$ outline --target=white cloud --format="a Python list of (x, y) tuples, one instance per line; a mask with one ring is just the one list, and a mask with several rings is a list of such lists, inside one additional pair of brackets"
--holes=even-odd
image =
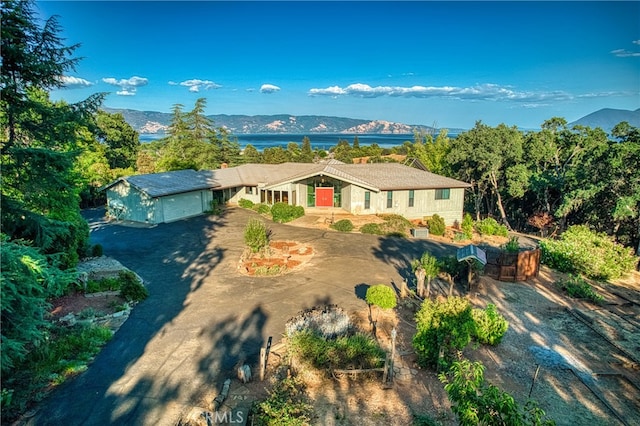
[(635, 52), (629, 51), (625, 49), (616, 49), (609, 52), (612, 54), (617, 57), (640, 57), (640, 52)]
[[(640, 57), (640, 51), (630, 51), (626, 49), (616, 49), (609, 52), (612, 54), (617, 57)], [(636, 45), (640, 45), (640, 40), (632, 40), (631, 43)]]
[(191, 80), (186, 80), (179, 83), (174, 82), (169, 80), (169, 85), (179, 85), (185, 87), (187, 87), (190, 92), (198, 92), (201, 90), (217, 89), (223, 86), (209, 80), (193, 79), (189, 79)]
[(85, 79), (77, 77), (67, 76), (61, 76), (58, 78), (65, 88), (72, 89), (76, 88), (89, 87), (94, 84)]
[(277, 92), (281, 90), (280, 87), (274, 85), (268, 84), (263, 84), (260, 88), (260, 93), (265, 93), (270, 94), (268, 93), (273, 93)]
[(107, 78), (103, 78), (102, 81), (108, 84), (119, 87), (121, 90), (117, 91), (116, 94), (122, 96), (131, 96), (135, 95), (138, 87), (144, 86), (148, 83), (148, 79), (140, 77), (134, 76), (128, 79), (122, 79), (118, 80), (111, 77)]
[(343, 88), (336, 86), (332, 86), (325, 88), (313, 88), (308, 91), (308, 96), (353, 96), (367, 98), (372, 98), (386, 96), (395, 97), (420, 98), (439, 97), (472, 100), (489, 100), (493, 101), (504, 100), (517, 102), (530, 103), (534, 102), (568, 100), (573, 99), (572, 95), (566, 92), (560, 91), (545, 92), (541, 91), (518, 91), (510, 87), (487, 83), (466, 87), (444, 86), (413, 86), (409, 87), (397, 86), (378, 86), (374, 87), (361, 83), (356, 83)]

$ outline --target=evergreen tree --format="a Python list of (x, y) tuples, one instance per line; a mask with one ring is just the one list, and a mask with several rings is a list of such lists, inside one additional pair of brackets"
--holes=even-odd
[(50, 102), (47, 90), (63, 86), (62, 75), (73, 70), (77, 60), (70, 57), (78, 46), (64, 46), (58, 33), (60, 29), (55, 17), (49, 18), (41, 27), (35, 16), (33, 1), (7, 1), (1, 3), (2, 19), (1, 33), (2, 53), (0, 108), (0, 124), (2, 128), (0, 138), (3, 169), (1, 190), (2, 194), (2, 206), (1, 219), (4, 232), (12, 239), (31, 240), (47, 254), (62, 253), (65, 266), (73, 266), (86, 244), (88, 237), (88, 226), (79, 213), (79, 198), (80, 178), (74, 169), (77, 154), (82, 146), (80, 134), (95, 129), (94, 115), (103, 99), (103, 94), (97, 94), (77, 104), (69, 105), (63, 102)]

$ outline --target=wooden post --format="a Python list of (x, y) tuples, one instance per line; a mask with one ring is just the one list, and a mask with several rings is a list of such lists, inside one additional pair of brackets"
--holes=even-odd
[(395, 327), (392, 330), (391, 334), (392, 340), (391, 363), (389, 374), (389, 381), (393, 383), (394, 369), (395, 351), (396, 347), (396, 343), (397, 331)]
[(260, 368), (260, 372), (259, 377), (260, 375), (260, 381), (263, 381), (264, 379), (265, 372), (266, 368), (266, 349), (261, 347), (260, 352), (260, 359), (259, 364)]

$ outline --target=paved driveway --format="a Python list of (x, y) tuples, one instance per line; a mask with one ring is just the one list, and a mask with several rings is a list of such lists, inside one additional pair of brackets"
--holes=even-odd
[(397, 283), (410, 272), (410, 262), (427, 250), (437, 255), (455, 254), (455, 247), (424, 240), (410, 240), (310, 229), (268, 222), (274, 240), (294, 240), (312, 245), (317, 253), (302, 270), (281, 277), (253, 278), (236, 273), (236, 268), (244, 247), (243, 231), (248, 219), (259, 216), (252, 211), (231, 207), (221, 217), (203, 216), (150, 228), (128, 227), (105, 223), (100, 209), (84, 212), (91, 225), (91, 242), (103, 244), (105, 255), (115, 258), (144, 278), (151, 296), (135, 307), (129, 318), (97, 357), (86, 372), (62, 386), (43, 402), (40, 410), (27, 423), (33, 425), (105, 425), (109, 424), (152, 425), (174, 425), (181, 412), (187, 411), (206, 394), (220, 387), (240, 359), (256, 366), (259, 350), (271, 335), (276, 343), (284, 331), (284, 322), (302, 309), (334, 302), (348, 311), (366, 306), (354, 293), (359, 284)]

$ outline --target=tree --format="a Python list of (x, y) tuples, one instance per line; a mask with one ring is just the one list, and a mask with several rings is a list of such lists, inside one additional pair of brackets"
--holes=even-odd
[(111, 114), (104, 111), (98, 111), (96, 119), (98, 127), (96, 134), (99, 141), (104, 144), (108, 149), (104, 152), (111, 169), (119, 169), (135, 168), (138, 153), (140, 146), (139, 135), (125, 120), (121, 113)]
[(376, 335), (377, 323), (377, 318), (374, 320), (371, 314), (371, 305), (376, 306), (380, 309), (391, 309), (396, 308), (397, 302), (395, 293), (393, 289), (383, 284), (377, 284), (368, 288), (365, 297), (366, 302), (369, 304), (370, 316), (374, 336)]
[(60, 253), (64, 259), (63, 267), (73, 266), (84, 249), (88, 238), (88, 226), (79, 213), (80, 176), (74, 171), (76, 158), (82, 147), (82, 135), (95, 128), (94, 115), (103, 99), (104, 94), (96, 94), (84, 101), (71, 105), (61, 102), (50, 102), (47, 90), (63, 86), (62, 75), (74, 69), (77, 60), (70, 57), (78, 45), (66, 47), (57, 34), (60, 30), (55, 17), (47, 19), (41, 28), (35, 17), (33, 1), (9, 1), (1, 3), (2, 19), (2, 55), (0, 110), (0, 124), (2, 128), (0, 138), (3, 169), (2, 178), (2, 207), (1, 218), (4, 232), (12, 239), (31, 240), (47, 254)]
[(251, 144), (247, 144), (244, 149), (243, 151), (244, 163), (261, 163), (262, 161), (261, 155), (259, 151)]
[(507, 178), (510, 168), (516, 167), (521, 161), (523, 153), (522, 134), (516, 127), (511, 127), (501, 124), (494, 129), (478, 121), (473, 129), (460, 134), (452, 144), (447, 159), (451, 164), (453, 170), (461, 179), (469, 181), (477, 188), (475, 192), (476, 200), (476, 208), (478, 209), (487, 191), (491, 191), (494, 197), (494, 201), (503, 223), (511, 230), (504, 205), (503, 194), (508, 189)]
[(304, 135), (302, 142), (302, 146), (300, 154), (299, 161), (305, 163), (312, 163), (314, 159), (314, 153), (311, 147), (311, 143), (309, 137), (305, 136)]

